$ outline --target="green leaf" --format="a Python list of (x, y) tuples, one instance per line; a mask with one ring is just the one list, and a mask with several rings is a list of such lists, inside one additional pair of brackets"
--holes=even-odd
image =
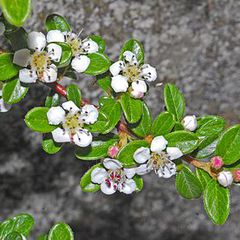
[(51, 132), (59, 126), (51, 125), (48, 123), (47, 114), (49, 108), (45, 107), (37, 107), (32, 109), (26, 114), (25, 118), (25, 122), (28, 127), (34, 131), (45, 133)]
[(112, 94), (111, 81), (111, 77), (107, 75), (108, 76), (104, 76), (100, 75), (101, 76), (97, 76), (97, 82), (98, 84), (103, 90), (106, 94), (111, 96)]
[(45, 107), (51, 108), (52, 107), (59, 106), (60, 104), (60, 95), (56, 93), (54, 92), (55, 91), (51, 92), (49, 96), (48, 95), (45, 101)]
[(209, 174), (205, 171), (201, 169), (197, 168), (196, 169), (196, 174), (202, 185), (202, 189), (205, 189), (207, 185), (212, 179)]
[(187, 167), (186, 166), (177, 174), (176, 179), (176, 188), (179, 194), (183, 197), (187, 199), (195, 199), (201, 197), (202, 191), (202, 187), (201, 183), (194, 173)]
[(68, 85), (67, 90), (67, 99), (73, 101), (76, 105), (76, 106), (80, 107), (81, 103), (81, 92), (77, 85), (73, 84), (69, 84), (71, 85)]
[(122, 109), (124, 113), (124, 115), (126, 119), (129, 123), (135, 123), (139, 121), (142, 115), (143, 111), (143, 103), (141, 100), (132, 98), (129, 94), (130, 93), (124, 93), (121, 97), (120, 102)]
[(8, 53), (2, 53), (0, 51), (0, 73), (1, 71), (0, 77), (0, 81), (4, 81), (10, 79), (18, 74), (19, 68), (15, 65), (12, 63), (13, 59), (12, 54)]
[(44, 234), (45, 235), (41, 235), (37, 237), (37, 240), (47, 240), (48, 238), (48, 236)]
[(80, 183), (81, 188), (83, 192), (95, 192), (100, 190), (100, 186), (101, 185), (97, 184), (92, 183), (91, 179), (91, 175), (92, 171), (96, 168), (103, 168), (102, 164), (98, 163), (100, 164), (97, 164), (90, 168), (82, 177)]
[(181, 130), (183, 131), (178, 131), (167, 134), (165, 137), (168, 142), (168, 146), (171, 147), (177, 147), (185, 154), (190, 153), (198, 147), (198, 145), (199, 141), (197, 136), (193, 133), (186, 131)]
[(4, 84), (2, 91), (2, 95), (4, 102), (8, 103), (9, 104), (14, 104), (18, 102), (22, 99), (24, 98), (28, 91), (28, 88), (23, 86), (21, 86), (19, 79), (15, 79), (10, 81), (9, 81)]
[(31, 11), (31, 0), (16, 0), (12, 1), (6, 0), (0, 0), (0, 3), (2, 10), (4, 16), (9, 23), (15, 26), (22, 26), (29, 16)]
[(52, 14), (48, 16), (45, 23), (46, 29), (47, 31), (54, 30), (60, 30), (62, 32), (67, 32), (71, 31), (71, 27), (70, 26), (64, 17), (61, 16), (57, 14)]
[(235, 125), (227, 130), (221, 137), (216, 147), (216, 155), (217, 155), (222, 157), (225, 164), (231, 164), (235, 162), (240, 159), (240, 150), (239, 152), (240, 146), (240, 125)]
[(122, 163), (124, 167), (132, 167), (137, 164), (136, 163), (134, 160), (133, 156), (135, 151), (139, 148), (142, 147), (149, 147), (149, 145), (146, 141), (142, 140), (134, 140), (122, 148), (118, 154), (117, 159)]
[(216, 224), (224, 224), (228, 217), (230, 210), (230, 196), (229, 189), (223, 187), (218, 184), (218, 182), (213, 179), (208, 183), (204, 192), (204, 206), (207, 213), (211, 220)]
[(68, 225), (64, 223), (56, 223), (51, 229), (48, 235), (48, 240), (74, 240), (74, 236), (72, 231), (69, 225)]
[(136, 191), (139, 192), (143, 189), (143, 181), (142, 177), (141, 177), (137, 175), (136, 174), (133, 178), (134, 182), (135, 180), (136, 186)]
[(105, 134), (109, 133), (117, 124), (119, 121), (121, 117), (121, 108), (119, 102), (118, 102), (111, 98), (104, 98), (104, 102), (101, 107), (99, 111), (99, 114), (97, 122), (94, 123), (94, 124), (86, 126), (91, 132), (96, 132), (100, 133)]
[(159, 114), (154, 121), (152, 126), (152, 130), (151, 131), (154, 136), (159, 136), (164, 135), (170, 132), (173, 128), (175, 124), (174, 116), (170, 113), (166, 112), (163, 112)]
[(99, 48), (98, 51), (98, 52), (103, 53), (105, 50), (106, 44), (102, 37), (101, 37), (97, 35), (92, 35), (88, 37), (90, 38), (90, 39), (97, 43)]
[(26, 238), (22, 238), (24, 237), (19, 233), (17, 232), (12, 232), (8, 234), (4, 239), (5, 240), (23, 240)]
[(201, 142), (199, 146), (195, 155), (195, 156), (197, 159), (201, 159), (209, 157), (213, 155), (215, 151), (217, 143), (218, 143), (218, 139), (216, 139), (212, 140), (211, 138), (207, 138), (204, 142)]
[(99, 137), (92, 142), (91, 146), (83, 148), (77, 148), (76, 155), (77, 158), (81, 160), (98, 160), (100, 159), (108, 156), (108, 151), (109, 147), (114, 145), (114, 144), (118, 142), (118, 137), (113, 137), (112, 135), (108, 137)]
[(166, 84), (164, 90), (164, 99), (166, 107), (168, 112), (172, 113), (175, 117), (177, 121), (181, 121), (185, 113), (185, 100), (183, 95), (180, 91), (175, 85), (171, 84)]
[(45, 152), (49, 154), (54, 154), (60, 151), (62, 147), (62, 145), (58, 143), (57, 143), (50, 137), (45, 137), (42, 142), (42, 147)]
[(139, 137), (144, 137), (150, 134), (151, 129), (152, 119), (151, 114), (147, 105), (144, 102), (143, 107), (143, 113), (141, 118), (137, 123), (131, 124), (130, 123), (129, 127), (134, 134)]
[(62, 49), (62, 53), (60, 62), (57, 63), (57, 67), (60, 68), (62, 68), (68, 66), (70, 64), (72, 57), (72, 51), (70, 46), (66, 43), (60, 42), (56, 42), (56, 44), (60, 46)]
[(84, 73), (87, 74), (95, 76), (107, 72), (111, 64), (111, 62), (109, 58), (104, 54), (102, 53), (98, 53), (98, 52), (96, 53), (90, 53), (87, 55), (90, 59), (90, 63), (87, 69)]
[(143, 64), (144, 62), (144, 50), (142, 44), (138, 41), (134, 39), (132, 39), (128, 40), (128, 41), (124, 43), (123, 47), (122, 47), (119, 59), (122, 60), (123, 60), (123, 53), (126, 51), (130, 51), (135, 54), (139, 63), (139, 64)]

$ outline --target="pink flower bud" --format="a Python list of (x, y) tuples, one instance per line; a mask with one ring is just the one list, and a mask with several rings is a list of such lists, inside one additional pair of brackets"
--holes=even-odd
[(108, 155), (109, 157), (114, 158), (116, 157), (119, 151), (119, 148), (116, 146), (113, 146), (109, 147), (108, 151)]
[(211, 167), (217, 170), (219, 170), (224, 164), (222, 158), (218, 156), (214, 156), (211, 160)]
[(240, 169), (237, 169), (233, 171), (233, 177), (235, 182), (240, 182)]

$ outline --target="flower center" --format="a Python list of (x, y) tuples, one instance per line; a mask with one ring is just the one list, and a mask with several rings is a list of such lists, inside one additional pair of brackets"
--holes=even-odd
[(141, 73), (138, 65), (132, 65), (126, 64), (126, 66), (123, 70), (123, 76), (127, 77), (129, 82), (133, 82), (139, 80), (140, 78), (140, 73)]
[(66, 115), (65, 120), (63, 124), (63, 128), (67, 131), (72, 135), (76, 133), (76, 131), (83, 127), (83, 123), (84, 124), (81, 120), (80, 122), (80, 114), (78, 113), (72, 113), (70, 112)]
[(163, 165), (170, 161), (167, 154), (164, 152), (163, 152), (159, 154), (155, 153), (152, 153), (151, 157), (147, 164), (155, 171), (159, 170)]
[(115, 170), (109, 170), (108, 172), (109, 176), (108, 174), (108, 179), (117, 184), (122, 183), (125, 181), (126, 177), (123, 170), (122, 169), (119, 169)]
[(83, 49), (82, 48), (82, 43), (81, 39), (80, 39), (76, 37), (70, 36), (72, 35), (67, 35), (66, 37), (66, 41), (71, 48), (72, 52), (74, 56), (84, 53), (85, 53)]
[(51, 60), (47, 52), (43, 51), (41, 52), (35, 51), (31, 57), (30, 63), (31, 69), (35, 70), (39, 74), (43, 72), (51, 63)]

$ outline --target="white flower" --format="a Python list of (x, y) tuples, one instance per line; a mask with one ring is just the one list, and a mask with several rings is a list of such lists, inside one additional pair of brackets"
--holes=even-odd
[[(86, 55), (89, 53), (93, 53), (97, 52), (99, 48), (97, 43), (89, 38), (87, 38), (83, 40), (78, 37), (80, 36), (76, 34), (71, 32), (60, 32), (60, 31), (57, 33), (63, 42), (64, 41), (65, 42), (71, 47), (72, 53), (74, 57), (71, 63), (72, 68), (76, 71), (80, 73), (86, 71), (90, 63), (90, 58)], [(48, 39), (49, 42), (55, 42), (55, 35), (51, 35)]]
[(103, 164), (104, 168), (99, 168), (99, 167), (94, 169), (91, 174), (91, 180), (93, 183), (100, 184), (101, 191), (106, 194), (109, 195), (115, 193), (117, 190), (126, 194), (129, 194), (133, 193), (136, 189), (136, 185), (135, 181), (131, 178), (135, 175), (135, 170), (133, 169), (124, 169), (121, 163), (117, 160), (109, 158), (105, 158), (107, 159), (104, 159)]
[(159, 177), (168, 178), (176, 174), (176, 165), (171, 161), (180, 158), (183, 154), (179, 148), (175, 147), (167, 147), (168, 142), (167, 141), (163, 136), (157, 136), (152, 140), (150, 148), (145, 147), (141, 147), (137, 149), (134, 153), (133, 157), (136, 162), (142, 165), (139, 165), (141, 166), (135, 168), (136, 174), (141, 175), (143, 175), (150, 172), (150, 171), (154, 170), (155, 172)]
[(62, 106), (52, 107), (48, 110), (47, 116), (49, 124), (54, 125), (62, 125), (62, 127), (59, 127), (52, 131), (52, 135), (55, 142), (73, 142), (77, 145), (81, 147), (85, 147), (90, 145), (92, 141), (92, 134), (84, 128), (84, 124), (92, 124), (97, 121), (98, 115), (98, 110), (92, 105), (86, 105), (80, 110), (71, 100), (62, 104)]
[(6, 112), (10, 110), (11, 109), (11, 105), (8, 104), (4, 102), (3, 98), (1, 98), (2, 96), (2, 90), (0, 90), (0, 112)]
[[(33, 83), (39, 80), (43, 82), (49, 83), (57, 81), (57, 66), (52, 62), (60, 62), (62, 54), (62, 49), (58, 44), (52, 43), (47, 45), (48, 39), (49, 41), (49, 36), (53, 35), (55, 30), (51, 30), (53, 31), (48, 32), (47, 41), (43, 33), (39, 32), (30, 32), (28, 35), (28, 49), (21, 49), (15, 52), (13, 60), (13, 63), (18, 65), (24, 68), (19, 71), (19, 78), (21, 82), (28, 83)], [(57, 33), (55, 36), (55, 42), (61, 42), (61, 39)]]
[(185, 116), (183, 120), (182, 121), (183, 127), (184, 125), (185, 130), (194, 131), (196, 130), (197, 126), (197, 119), (195, 115), (191, 115), (193, 116)]
[(151, 82), (156, 80), (157, 76), (156, 69), (152, 67), (148, 64), (143, 64), (142, 67), (137, 60), (136, 55), (129, 51), (125, 51), (123, 54), (124, 61), (118, 61), (112, 64), (109, 69), (112, 75), (111, 86), (116, 93), (123, 92), (127, 92), (129, 88), (132, 97), (137, 98), (142, 98), (147, 91), (147, 86), (146, 81)]
[(217, 178), (220, 185), (224, 186), (222, 187), (227, 187), (231, 185), (233, 182), (233, 176), (231, 172), (229, 171), (223, 171), (219, 173)]

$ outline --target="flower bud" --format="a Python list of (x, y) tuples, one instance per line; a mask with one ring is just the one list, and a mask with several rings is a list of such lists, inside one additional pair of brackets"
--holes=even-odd
[(211, 167), (216, 170), (217, 170), (221, 169), (224, 164), (222, 158), (219, 156), (213, 156), (215, 157), (211, 158)]
[(240, 181), (240, 169), (235, 169), (237, 170), (233, 170), (233, 178), (235, 182), (239, 183)]
[(197, 126), (197, 119), (195, 115), (191, 115), (193, 116), (188, 116), (184, 117), (184, 119), (182, 121), (183, 127), (184, 125), (185, 130), (194, 131), (196, 130)]
[(229, 171), (223, 171), (219, 173), (217, 179), (220, 185), (224, 186), (222, 187), (227, 187), (231, 185), (233, 181), (233, 176), (231, 172)]
[(115, 158), (117, 155), (119, 151), (119, 148), (116, 146), (110, 146), (108, 150), (108, 156), (112, 158)]

